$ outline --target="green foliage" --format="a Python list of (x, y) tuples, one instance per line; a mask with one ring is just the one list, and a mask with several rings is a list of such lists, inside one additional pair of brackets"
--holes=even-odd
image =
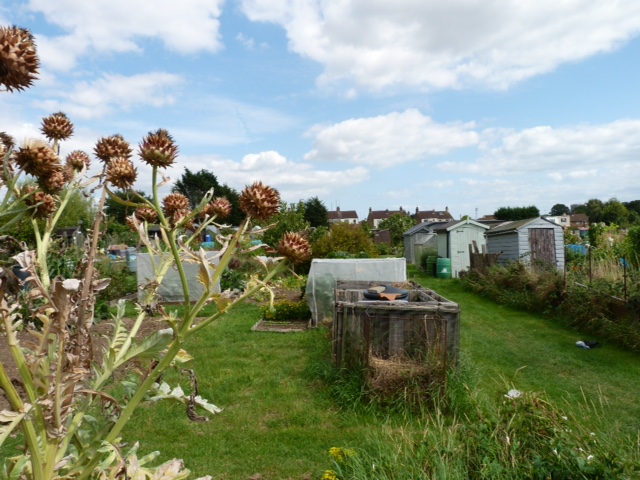
[(124, 205), (115, 199), (117, 198), (125, 202), (139, 203), (139, 198), (141, 197), (148, 200), (152, 200), (142, 191), (129, 191), (117, 190), (112, 197), (108, 197), (105, 202), (105, 211), (109, 223), (115, 222), (125, 226), (126, 222), (126, 217), (132, 215), (136, 208), (132, 206)]
[(274, 302), (272, 306), (268, 305), (262, 306), (260, 310), (261, 318), (262, 319), (269, 322), (280, 322), (305, 321), (309, 320), (311, 317), (311, 312), (305, 299), (295, 302), (285, 300)]
[(303, 231), (309, 229), (310, 225), (305, 219), (305, 207), (303, 202), (287, 206), (284, 202), (281, 206), (280, 212), (271, 219), (270, 223), (278, 222), (277, 224), (269, 228), (263, 235), (263, 242), (272, 247), (277, 249), (280, 242), (286, 233), (290, 232)]
[(415, 226), (415, 220), (405, 213), (396, 213), (381, 221), (378, 227), (381, 230), (389, 229), (390, 233), (392, 246), (403, 246), (403, 234), (408, 230)]
[(304, 203), (305, 207), (304, 212), (304, 217), (311, 227), (329, 227), (328, 211), (323, 202), (317, 197), (308, 198)]
[(496, 219), (508, 221), (523, 220), (540, 216), (540, 213), (538, 208), (534, 206), (528, 206), (526, 207), (501, 207), (497, 209), (494, 213)]
[(438, 257), (438, 254), (437, 249), (433, 248), (425, 248), (421, 253), (419, 261), (420, 267), (422, 271), (427, 272), (428, 268), (427, 262), (429, 257)]
[(187, 167), (181, 177), (175, 183), (171, 191), (185, 195), (190, 201), (192, 209), (199, 204), (202, 199), (210, 189), (214, 189), (214, 197), (226, 197), (232, 206), (232, 211), (229, 217), (222, 220), (232, 225), (239, 225), (245, 216), (240, 207), (240, 195), (236, 190), (224, 184), (220, 184), (215, 174), (209, 171), (203, 169), (195, 173), (191, 172)]
[(316, 258), (329, 258), (333, 252), (344, 252), (351, 255), (355, 255), (359, 256), (364, 255), (372, 258), (377, 256), (377, 250), (373, 241), (362, 227), (357, 225), (350, 225), (346, 223), (336, 223), (331, 226), (329, 234), (321, 238), (312, 245), (313, 256)]
[(109, 220), (106, 226), (105, 232), (100, 242), (101, 247), (106, 248), (111, 245), (119, 245), (124, 244), (128, 246), (137, 246), (139, 243), (139, 237), (137, 233), (131, 229), (128, 225)]
[(549, 213), (549, 215), (556, 216), (565, 215), (570, 213), (571, 211), (569, 207), (563, 204), (555, 204), (551, 209)]
[(244, 291), (246, 284), (246, 277), (241, 271), (228, 268), (223, 272), (220, 281), (221, 291), (232, 290), (237, 290)]

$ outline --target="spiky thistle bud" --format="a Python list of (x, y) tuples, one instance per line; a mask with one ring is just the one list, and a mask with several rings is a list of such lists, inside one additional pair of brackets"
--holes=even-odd
[(68, 180), (63, 168), (59, 167), (49, 172), (48, 174), (39, 176), (37, 179), (38, 184), (44, 192), (52, 194), (56, 194), (60, 192), (65, 186)]
[(232, 206), (230, 202), (224, 197), (218, 197), (213, 200), (205, 206), (202, 212), (201, 211), (203, 217), (206, 216), (210, 217), (225, 218), (230, 215), (232, 210)]
[(130, 215), (132, 216), (126, 216), (125, 218), (125, 222), (128, 227), (135, 232), (138, 232), (138, 229), (135, 223), (134, 219), (134, 215)]
[(15, 141), (12, 136), (9, 135), (5, 132), (0, 132), (0, 157), (2, 157), (10, 150), (12, 150), (15, 145)]
[(46, 142), (39, 140), (32, 140), (25, 143), (25, 146), (20, 148), (15, 152), (14, 157), (16, 164), (24, 170), (28, 174), (38, 177), (45, 176), (57, 169), (61, 166), (59, 158), (52, 148)]
[(74, 125), (64, 112), (57, 112), (43, 119), (41, 129), (42, 133), (51, 141), (57, 140), (59, 141), (68, 139), (73, 135), (74, 129)]
[(241, 193), (240, 200), (241, 209), (248, 215), (261, 221), (265, 221), (277, 214), (280, 208), (280, 200), (278, 192), (274, 189), (264, 185), (259, 181), (250, 186), (246, 186), (245, 190)]
[(55, 212), (57, 208), (55, 200), (53, 196), (42, 191), (37, 191), (32, 187), (27, 187), (25, 194), (32, 193), (32, 195), (28, 196), (25, 200), (26, 205), (30, 207), (35, 207), (33, 215), (36, 218), (46, 218)]
[(83, 151), (76, 150), (69, 153), (66, 158), (66, 165), (76, 171), (80, 171), (84, 168), (89, 168), (90, 164), (90, 158), (88, 154)]
[(153, 208), (147, 207), (138, 207), (134, 213), (136, 218), (141, 221), (146, 221), (147, 223), (154, 224), (158, 222), (158, 213)]
[(175, 144), (174, 140), (167, 130), (163, 129), (158, 129), (157, 131), (148, 133), (143, 139), (139, 146), (139, 154), (142, 160), (152, 166), (166, 168), (174, 163), (178, 153), (178, 148)]
[(279, 245), (278, 250), (279, 253), (287, 258), (293, 263), (302, 263), (311, 257), (311, 247), (309, 242), (305, 237), (298, 233), (288, 232), (283, 237)]
[(163, 210), (164, 214), (170, 222), (172, 226), (174, 226), (191, 213), (189, 199), (185, 196), (179, 193), (173, 193), (163, 198)]
[(26, 29), (15, 26), (8, 27), (0, 27), (0, 85), (3, 85), (7, 91), (20, 90), (30, 87), (32, 83), (37, 77), (39, 66), (39, 61), (36, 50), (36, 47), (33, 35)]
[(128, 189), (135, 183), (137, 176), (137, 170), (134, 166), (132, 161), (127, 158), (112, 158), (107, 167), (107, 180), (115, 186), (124, 190)]
[(119, 134), (117, 134), (110, 136), (101, 138), (96, 144), (94, 151), (94, 155), (107, 164), (114, 158), (124, 158), (129, 159), (132, 153), (132, 149), (129, 143)]

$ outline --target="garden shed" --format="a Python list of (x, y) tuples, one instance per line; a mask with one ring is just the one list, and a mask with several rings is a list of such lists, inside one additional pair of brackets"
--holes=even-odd
[(359, 281), (378, 281), (399, 282), (406, 281), (406, 262), (404, 258), (393, 258), (373, 259), (313, 259), (311, 264), (306, 287), (306, 298), (312, 314), (312, 326), (318, 326), (324, 319), (333, 319), (336, 283), (340, 280)]
[(432, 222), (421, 223), (413, 227), (403, 234), (404, 248), (404, 253), (407, 263), (415, 265), (419, 265), (421, 256), (423, 251), (430, 247), (435, 250), (436, 246), (436, 237), (431, 228)]
[(565, 260), (564, 235), (562, 226), (541, 217), (530, 219), (504, 222), (493, 227), (486, 233), (487, 239), (487, 248), (490, 254), (501, 253), (498, 260), (503, 265), (513, 261), (519, 261), (529, 265), (535, 264), (540, 262), (554, 265), (560, 270), (564, 270)]
[(485, 233), (489, 230), (489, 226), (479, 222), (469, 219), (455, 221), (442, 223), (435, 223), (431, 225), (432, 230), (436, 237), (436, 244), (439, 257), (451, 259), (451, 276), (455, 278), (459, 277), (459, 272), (470, 269), (470, 246), (474, 241), (479, 249), (486, 244)]

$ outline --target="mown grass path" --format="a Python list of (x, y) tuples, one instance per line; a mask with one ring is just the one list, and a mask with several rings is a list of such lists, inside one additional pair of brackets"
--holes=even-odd
[(563, 402), (576, 412), (585, 399), (597, 405), (603, 400), (606, 404), (603, 409), (605, 430), (619, 426), (626, 432), (634, 436), (640, 434), (640, 355), (606, 344), (601, 348), (585, 350), (574, 345), (579, 340), (598, 340), (581, 334), (573, 329), (537, 315), (530, 314), (496, 304), (467, 291), (459, 281), (434, 278), (411, 269), (408, 276), (418, 283), (434, 290), (450, 300), (459, 304), (461, 309), (461, 351), (464, 359), (476, 369), (481, 379), (479, 386), (492, 396), (504, 390), (505, 380), (521, 390), (545, 391), (558, 406), (564, 408)]

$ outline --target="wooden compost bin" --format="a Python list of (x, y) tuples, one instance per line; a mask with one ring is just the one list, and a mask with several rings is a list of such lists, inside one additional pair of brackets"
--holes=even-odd
[[(411, 365), (439, 365), (444, 371), (449, 366), (457, 366), (459, 358), (460, 328), (460, 307), (433, 291), (412, 282), (360, 282), (338, 281), (335, 293), (335, 305), (332, 329), (333, 355), (337, 366), (350, 369), (369, 368), (372, 364), (399, 360)], [(407, 290), (409, 294), (406, 301), (369, 301), (364, 298), (364, 290), (377, 285), (389, 285)]]

